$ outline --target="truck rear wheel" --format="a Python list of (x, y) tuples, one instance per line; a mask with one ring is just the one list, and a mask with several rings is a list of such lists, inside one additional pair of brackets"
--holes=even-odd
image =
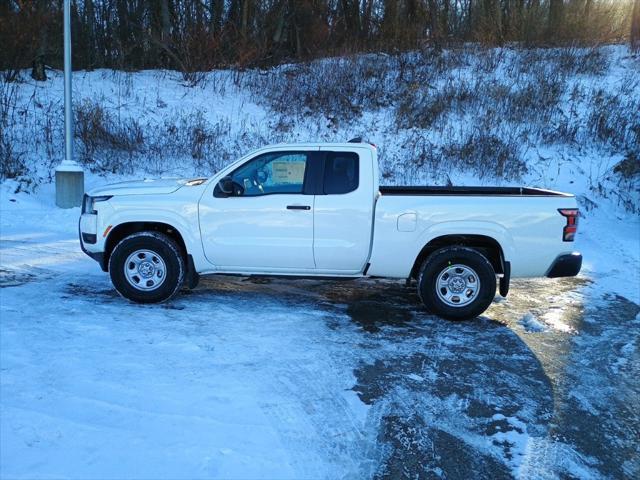
[(154, 303), (166, 301), (176, 294), (183, 283), (185, 272), (185, 262), (179, 247), (173, 239), (159, 232), (139, 232), (126, 237), (117, 244), (112, 253), (109, 260), (109, 271), (112, 282), (117, 291), (125, 298), (138, 303)]
[(492, 302), (496, 292), (496, 274), (491, 264), (486, 257), (476, 250), (466, 247), (445, 247), (434, 252), (426, 259), (421, 268), (418, 278), (418, 293), (422, 301), (431, 312), (441, 317), (451, 320), (463, 320), (477, 317), (487, 309)]

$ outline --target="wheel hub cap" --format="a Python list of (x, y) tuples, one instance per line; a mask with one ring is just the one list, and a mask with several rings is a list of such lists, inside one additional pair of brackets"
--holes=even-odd
[(460, 293), (464, 290), (466, 286), (466, 282), (465, 281), (462, 277), (458, 276), (454, 277), (452, 277), (452, 278), (449, 282), (449, 288), (455, 293)]
[(471, 268), (465, 265), (459, 264), (447, 266), (437, 277), (435, 288), (439, 299), (449, 306), (456, 307), (463, 307), (468, 305), (476, 299), (479, 293), (480, 287), (480, 281), (476, 272)]
[(166, 264), (160, 255), (153, 251), (144, 249), (140, 249), (135, 251), (129, 255), (124, 265), (124, 272), (127, 282), (137, 290), (150, 291), (157, 289), (163, 284), (166, 275)]
[(155, 267), (149, 262), (143, 262), (138, 266), (138, 270), (141, 275), (145, 278), (147, 278), (152, 277), (155, 272)]

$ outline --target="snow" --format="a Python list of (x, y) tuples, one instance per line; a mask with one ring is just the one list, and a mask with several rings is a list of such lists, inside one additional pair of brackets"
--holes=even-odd
[(543, 322), (551, 328), (562, 332), (569, 333), (574, 332), (573, 328), (569, 325), (563, 322), (563, 310), (556, 308), (552, 308), (542, 316)]
[(509, 455), (512, 457), (511, 462), (515, 467), (522, 463), (522, 458), (526, 453), (527, 444), (529, 439), (528, 435), (525, 433), (516, 429), (511, 429), (504, 432), (498, 432), (491, 436), (492, 440), (495, 444), (500, 444), (508, 446), (509, 450)]
[(547, 327), (536, 318), (532, 313), (528, 312), (520, 321), (520, 324), (524, 327), (526, 331), (534, 333), (543, 332), (547, 330)]
[[(25, 153), (38, 184), (34, 189), (9, 179), (0, 186), (0, 477), (13, 478), (370, 478), (417, 467), (436, 475), (533, 478), (638, 476), (637, 440), (632, 436), (640, 424), (632, 405), (638, 397), (637, 344), (640, 334), (640, 219), (620, 205), (613, 194), (617, 181), (606, 178), (621, 153), (563, 145), (538, 145), (527, 154), (528, 174), (516, 182), (479, 177), (471, 171), (449, 169), (446, 173), (455, 184), (528, 184), (577, 193), (583, 208), (575, 249), (584, 253), (584, 268), (577, 279), (515, 281), (507, 300), (498, 301), (477, 321), (454, 324), (432, 317), (418, 307), (415, 293), (398, 282), (247, 281), (243, 279), (212, 279), (166, 305), (133, 305), (118, 297), (104, 272), (80, 251), (77, 238), (78, 209), (61, 210), (54, 207), (55, 191), (49, 177), (53, 171), (38, 143)], [(156, 125), (170, 118), (201, 113), (212, 124), (226, 124), (231, 133), (220, 135), (237, 156), (267, 140), (344, 140), (365, 132), (397, 171), (392, 181), (432, 182), (441, 179), (430, 172), (405, 171), (394, 162), (413, 133), (439, 141), (435, 132), (395, 131), (387, 108), (366, 112), (351, 123), (329, 128), (309, 111), (308, 118), (291, 118), (292, 129), (278, 137), (269, 108), (245, 88), (233, 88), (232, 72), (213, 72), (202, 87), (185, 87), (176, 72), (117, 73), (103, 70), (74, 74), (74, 99), (98, 102), (121, 117)], [(156, 176), (203, 174), (208, 167), (177, 159), (173, 165), (150, 159), (127, 173), (85, 172), (87, 191), (108, 182)], [(61, 105), (62, 76), (55, 72), (45, 84), (25, 82), (17, 94), (26, 116), (46, 118), (38, 106)], [(633, 66), (623, 47), (610, 47), (611, 69), (602, 77), (577, 76), (571, 81), (583, 85), (595, 83), (614, 91)], [(603, 182), (605, 195), (592, 188), (593, 178)]]
[[(44, 210), (34, 204), (29, 223), (13, 230), (3, 224), (2, 269), (39, 276), (37, 281), (1, 290), (2, 412), (1, 459), (3, 477), (12, 478), (36, 476), (86, 478), (313, 478), (330, 476), (331, 471), (350, 466), (346, 453), (332, 462), (323, 461), (317, 449), (311, 448), (318, 435), (312, 424), (300, 423), (300, 418), (313, 418), (313, 410), (327, 409), (324, 390), (347, 391), (353, 383), (350, 370), (332, 359), (331, 349), (319, 347), (310, 340), (324, 334), (318, 329), (320, 313), (306, 307), (292, 307), (276, 298), (235, 299), (223, 293), (204, 301), (188, 297), (168, 306), (131, 306), (112, 294), (108, 278), (78, 251), (77, 241), (54, 231), (35, 236), (26, 234)], [(331, 427), (338, 433), (345, 423), (356, 422), (365, 408), (352, 393), (343, 393), (344, 401), (333, 400)], [(78, 211), (48, 210), (58, 218), (50, 222), (71, 230)], [(309, 391), (291, 381), (288, 365), (296, 363), (299, 373), (309, 378)], [(323, 385), (319, 372), (330, 380)]]
[[(385, 411), (410, 419), (414, 407), (429, 424), (462, 441), (465, 449), (502, 461), (513, 475), (524, 478), (541, 474), (541, 469), (598, 479), (597, 462), (573, 445), (539, 435), (537, 423), (549, 413), (533, 414), (525, 406), (539, 395), (524, 383), (533, 358), (514, 344), (502, 354), (494, 332), (481, 322), (456, 325), (413, 312), (416, 332), (405, 337), (402, 326), (382, 325), (379, 335), (362, 332), (342, 313), (353, 300), (348, 296), (329, 304), (314, 284), (297, 286), (286, 282), (264, 285), (226, 279), (181, 296), (167, 305), (130, 305), (115, 294), (105, 273), (78, 249), (75, 231), (78, 209), (62, 210), (52, 207), (52, 192), (42, 188), (37, 195), (13, 194), (3, 184), (0, 258), (3, 272), (12, 272), (0, 294), (0, 323), (1, 396), (0, 463), (4, 478), (369, 478), (388, 460), (376, 448)], [(522, 409), (511, 413), (491, 413), (487, 421), (500, 427), (485, 436), (468, 411), (470, 398), (488, 398), (490, 402), (505, 401), (487, 392), (506, 392), (490, 383), (506, 376), (499, 371), (515, 361), (519, 372), (507, 390), (520, 393), (515, 403)], [(388, 374), (406, 377), (384, 399), (371, 405), (359, 398), (355, 375), (363, 362), (374, 364), (376, 358), (389, 363)], [(531, 314), (518, 316), (517, 296), (497, 305), (514, 312), (513, 328), (524, 317), (540, 336), (566, 335), (566, 330), (552, 328)], [(470, 359), (470, 365), (484, 364), (497, 373), (464, 374), (464, 361), (454, 370), (446, 362), (458, 362), (481, 351), (487, 352), (483, 360)], [(618, 349), (611, 369), (620, 376), (633, 352), (628, 340)], [(444, 394), (456, 377), (477, 391), (454, 397)], [(404, 358), (425, 354), (424, 360), (409, 370), (394, 363), (396, 357)], [(578, 391), (570, 394), (588, 411), (600, 412), (598, 405)], [(571, 306), (576, 292), (554, 292), (558, 303)], [(451, 471), (440, 459), (424, 465), (432, 471)], [(545, 294), (533, 294), (541, 300), (535, 315), (544, 319)], [(407, 297), (391, 308), (415, 308)], [(604, 292), (599, 285), (589, 301), (601, 301)], [(490, 366), (501, 357), (507, 362), (501, 367)], [(326, 282), (330, 292), (343, 287)], [(526, 287), (514, 285), (514, 292), (526, 291)], [(490, 318), (501, 317), (498, 311), (488, 314)]]
[[(412, 388), (429, 389), (455, 373), (445, 363), (456, 360), (460, 349), (478, 342), (477, 333), (466, 339), (457, 332), (466, 327), (435, 319), (426, 326), (416, 325), (419, 336), (429, 339), (435, 328), (446, 328), (429, 348), (415, 342), (403, 348), (396, 340), (359, 350), (367, 341), (344, 323), (344, 314), (332, 312), (347, 308), (352, 300), (338, 299), (334, 307), (317, 304), (313, 286), (298, 293), (287, 281), (254, 293), (251, 284), (223, 287), (224, 283), (182, 296), (166, 306), (130, 305), (116, 295), (106, 274), (78, 249), (76, 234), (78, 209), (63, 210), (53, 207), (53, 187), (45, 186), (35, 194), (13, 193), (9, 181), (2, 186), (0, 268), (7, 281), (0, 291), (0, 334), (1, 393), (0, 465), (5, 478), (336, 478), (344, 475), (359, 478), (371, 476), (381, 460), (371, 453), (378, 435), (375, 421), (381, 408), (396, 409), (395, 402), (379, 404), (374, 411), (353, 392), (355, 369), (371, 355), (387, 360), (405, 350), (432, 357), (423, 368), (404, 374)], [(600, 477), (592, 462), (573, 447), (530, 431), (531, 414), (492, 416), (502, 427), (484, 438), (477, 433), (472, 420), (465, 419), (466, 401), (425, 396), (418, 403), (406, 392), (397, 391), (398, 399), (417, 406), (448, 434), (465, 439), (465, 448), (488, 453), (504, 462), (514, 475), (526, 478), (542, 467), (591, 479)], [(509, 298), (495, 306), (514, 312), (516, 324), (539, 336), (580, 334), (571, 312), (585, 302), (602, 302), (606, 294), (620, 295), (612, 281), (600, 282), (597, 269), (581, 276), (595, 283), (566, 292), (555, 291), (551, 280), (535, 280), (534, 285), (550, 285), (552, 294), (526, 293), (528, 287), (514, 284)], [(633, 353), (629, 338), (614, 354), (609, 370), (619, 376), (628, 369)], [(600, 412), (598, 405), (581, 390), (569, 393), (588, 413)], [(518, 292), (541, 299), (538, 307), (518, 315)], [(481, 347), (494, 359), (492, 333)], [(599, 258), (620, 253), (600, 245)], [(392, 308), (413, 307), (409, 297)], [(327, 327), (328, 317), (342, 326), (335, 330)], [(385, 338), (399, 327), (381, 327)], [(552, 452), (542, 464), (539, 456), (543, 451)], [(530, 393), (528, 388), (513, 384), (510, 388)], [(468, 378), (466, 385), (480, 385)], [(606, 271), (607, 280), (617, 274)]]

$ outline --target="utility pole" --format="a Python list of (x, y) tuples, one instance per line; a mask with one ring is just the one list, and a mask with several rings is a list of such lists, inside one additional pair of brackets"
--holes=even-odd
[(71, 0), (64, 0), (64, 12), (63, 16), (64, 32), (64, 107), (65, 137), (65, 158), (56, 169), (55, 173), (56, 185), (56, 205), (61, 208), (69, 208), (81, 206), (84, 189), (84, 173), (82, 167), (74, 161), (73, 148), (73, 121), (72, 98), (72, 63), (71, 40)]

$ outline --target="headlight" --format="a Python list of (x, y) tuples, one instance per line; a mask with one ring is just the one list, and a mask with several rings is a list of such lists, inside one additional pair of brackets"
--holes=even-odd
[(85, 194), (83, 200), (82, 214), (88, 213), (93, 214), (98, 214), (94, 209), (96, 203), (109, 200), (113, 196), (97, 196), (93, 197)]

